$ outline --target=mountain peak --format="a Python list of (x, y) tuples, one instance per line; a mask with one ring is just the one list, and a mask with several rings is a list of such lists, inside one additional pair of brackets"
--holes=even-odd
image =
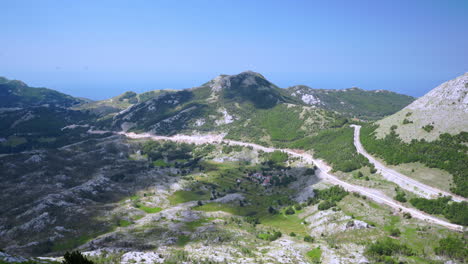
[[(466, 130), (468, 126), (468, 72), (454, 79), (444, 82), (397, 113), (379, 121), (379, 127), (376, 131), (378, 136), (383, 136), (389, 133), (391, 127), (395, 125), (397, 126), (396, 132), (403, 141), (409, 142), (413, 139), (424, 139), (429, 141), (436, 140), (440, 134), (447, 133), (454, 135)], [(423, 128), (428, 126), (432, 127), (430, 132), (425, 131)]]
[(262, 85), (269, 84), (266, 86), (275, 86), (267, 80), (264, 76), (259, 73), (252, 71), (248, 70), (238, 74), (230, 75), (225, 75), (223, 74), (216, 77), (207, 83), (211, 88), (213, 92), (218, 92), (222, 90), (231, 88), (232, 83), (236, 83), (236, 86), (253, 86), (257, 85), (261, 83)]
[(466, 113), (468, 113), (468, 73), (466, 73), (454, 79), (441, 84), (422, 97), (418, 99), (407, 107), (408, 109), (419, 110), (427, 110), (444, 108), (445, 109), (456, 109), (461, 110)]

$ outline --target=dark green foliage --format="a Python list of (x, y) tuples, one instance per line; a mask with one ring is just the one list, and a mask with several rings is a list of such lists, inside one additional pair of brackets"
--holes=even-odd
[(269, 206), (268, 211), (270, 214), (277, 214), (278, 213), (276, 209), (271, 206)]
[(413, 123), (413, 121), (411, 121), (405, 118), (402, 123), (404, 124), (402, 125)]
[(94, 262), (93, 262), (83, 255), (78, 251), (73, 251), (70, 253), (71, 252), (66, 252), (64, 255), (64, 259), (62, 262), (62, 264), (94, 264)]
[(313, 198), (309, 198), (308, 203), (308, 205), (316, 204), (319, 203), (318, 208), (320, 210), (326, 210), (335, 206), (337, 202), (341, 201), (345, 196), (349, 194), (349, 193), (339, 186), (333, 186), (329, 188), (321, 190), (315, 189), (314, 191), (315, 195)]
[(461, 238), (455, 237), (449, 236), (451, 237), (444, 238), (439, 241), (439, 246), (435, 247), (434, 251), (438, 255), (442, 255), (451, 258), (453, 258), (466, 262), (468, 261), (468, 251), (467, 242), (465, 238)]
[(402, 190), (399, 188), (397, 188), (395, 189), (396, 193), (395, 200), (396, 200), (403, 203), (407, 202), (406, 195), (406, 193)]
[(377, 127), (375, 126), (363, 126), (361, 130), (361, 141), (367, 151), (383, 159), (390, 165), (395, 165), (403, 163), (420, 162), (429, 167), (442, 169), (447, 171), (454, 176), (453, 180), (455, 185), (450, 191), (468, 198), (468, 165), (468, 144), (468, 132), (462, 132), (456, 135), (442, 134), (437, 140), (430, 142), (423, 140), (413, 140), (409, 143), (403, 142), (393, 130), (389, 135), (382, 139), (376, 139), (373, 133)]
[(434, 128), (434, 126), (429, 124), (424, 126), (421, 128), (427, 132), (431, 132)]
[(330, 201), (327, 200), (322, 202), (318, 205), (318, 210), (326, 210), (337, 205), (335, 204), (337, 203)]
[(68, 107), (84, 102), (85, 101), (47, 88), (35, 88), (27, 86), (26, 84), (20, 81), (12, 80), (8, 80), (4, 78), (0, 78), (0, 108), (7, 107), (27, 107), (38, 106), (46, 104), (53, 106)]
[(291, 207), (289, 207), (285, 210), (285, 214), (288, 215), (290, 215), (295, 214), (295, 210)]
[(135, 92), (131, 91), (127, 91), (118, 98), (119, 102), (120, 101), (128, 100), (129, 103), (133, 103), (133, 104), (138, 102), (138, 99), (136, 98), (137, 94)]
[(261, 76), (251, 73), (246, 72), (230, 77), (230, 85), (227, 89), (223, 89), (223, 97), (226, 101), (249, 102), (253, 104), (257, 108), (261, 108), (265, 109), (273, 107), (280, 102), (294, 102), (296, 100), (288, 96), (285, 92), (268, 81)]
[(303, 138), (306, 132), (301, 128), (304, 124), (304, 119), (300, 117), (301, 109), (289, 108), (283, 104), (276, 105), (276, 106), (267, 110), (263, 109), (257, 109), (244, 103), (242, 108), (245, 108), (246, 113), (238, 113), (238, 115), (245, 115), (246, 118), (250, 118), (251, 120), (248, 127), (240, 126), (231, 126), (229, 131), (228, 138), (236, 139), (242, 137), (250, 139), (254, 142), (261, 143), (258, 139), (266, 135), (270, 137), (272, 142), (276, 144), (282, 144)]
[(0, 113), (0, 138), (19, 138), (23, 139), (16, 144), (11, 144), (8, 142), (0, 142), (0, 153), (9, 153), (41, 148), (55, 148), (70, 144), (87, 139), (105, 137), (110, 135), (110, 133), (102, 134), (88, 134), (89, 127), (78, 127), (67, 129), (62, 129), (69, 125), (76, 124), (78, 125), (92, 123), (95, 117), (84, 112), (71, 110), (59, 107), (50, 106), (48, 107), (31, 107), (13, 111), (8, 111)]
[[(395, 239), (386, 238), (385, 239), (379, 240), (367, 246), (365, 254), (376, 261), (387, 263), (390, 258), (387, 258), (392, 256), (401, 255), (410, 256), (414, 254), (413, 252), (407, 245), (398, 243)], [(394, 262), (389, 262), (392, 263)]]
[(338, 202), (342, 200), (345, 196), (349, 194), (350, 193), (346, 191), (340, 186), (333, 186), (329, 188), (320, 190), (318, 189), (314, 189), (315, 196), (314, 198), (331, 201), (332, 202)]
[(449, 220), (454, 223), (466, 226), (468, 225), (468, 202), (462, 202), (458, 203), (456, 202), (452, 202), (450, 197), (443, 197), (436, 199), (414, 198), (410, 199), (410, 203), (417, 208), (421, 210), (430, 214), (440, 214), (445, 216)]
[(284, 163), (288, 160), (288, 154), (284, 152), (280, 151), (275, 151), (271, 153), (270, 152), (269, 157), (268, 164), (273, 167), (281, 167), (285, 165)]
[(167, 161), (184, 160), (191, 159), (192, 157), (193, 146), (189, 144), (181, 143), (181, 144), (169, 141), (162, 142), (154, 141), (149, 141), (144, 143), (142, 147), (142, 154), (148, 155), (149, 159), (152, 161), (163, 159)]
[(258, 238), (269, 241), (273, 241), (281, 237), (282, 235), (283, 234), (279, 231), (275, 231), (271, 232), (263, 233), (257, 235)]
[(315, 239), (309, 235), (305, 235), (304, 237), (304, 241), (307, 242), (313, 243)]
[(412, 102), (414, 98), (410, 96), (403, 95), (388, 91), (368, 91), (356, 88), (343, 90), (330, 90), (312, 89), (306, 86), (297, 86), (288, 88), (289, 93), (304, 94), (300, 93), (296, 91), (302, 91), (306, 94), (310, 94), (319, 99), (324, 104), (319, 106), (329, 110), (336, 111), (344, 114), (349, 117), (358, 117), (361, 119), (375, 120), (394, 113), (400, 110)]
[(353, 129), (349, 127), (342, 127), (344, 128), (324, 130), (317, 135), (312, 137), (308, 137), (294, 143), (291, 147), (293, 148), (310, 149), (314, 149), (314, 155), (325, 160), (332, 165), (334, 170), (337, 171), (349, 172), (360, 168), (369, 164), (368, 160), (363, 156), (357, 153), (356, 149), (353, 143)]
[(401, 235), (401, 231), (397, 228), (392, 228), (390, 231), (390, 235), (394, 237), (399, 237)]

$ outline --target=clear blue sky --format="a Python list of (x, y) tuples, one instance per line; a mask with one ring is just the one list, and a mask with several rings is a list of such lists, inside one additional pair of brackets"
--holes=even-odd
[(285, 1), (202, 0), (186, 1), (79, 1), (20, 0), (0, 2), (0, 76), (22, 80), (33, 86), (44, 86), (77, 96), (99, 99), (110, 97), (128, 90), (139, 92), (155, 89), (172, 88), (176, 89), (197, 86), (219, 74), (234, 74), (248, 69), (259, 72), (281, 87), (303, 84), (316, 88), (337, 89), (358, 86), (364, 89), (386, 89), (416, 96), (422, 95), (442, 82), (468, 71), (468, 0), (455, 0), (331, 1)]

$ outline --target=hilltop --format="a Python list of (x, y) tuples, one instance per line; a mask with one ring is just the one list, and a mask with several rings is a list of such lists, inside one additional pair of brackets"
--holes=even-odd
[(467, 130), (468, 126), (468, 73), (442, 84), (435, 88), (425, 95), (393, 115), (387, 117), (377, 123), (379, 127), (377, 131), (378, 138), (389, 133), (392, 126), (396, 126), (395, 131), (403, 141), (408, 142), (414, 139), (423, 139), (432, 141), (438, 138), (440, 134), (447, 133), (454, 135)]

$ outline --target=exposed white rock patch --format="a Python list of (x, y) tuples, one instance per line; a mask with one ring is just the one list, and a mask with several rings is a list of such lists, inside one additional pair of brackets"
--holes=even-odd
[(218, 112), (219, 112), (223, 115), (222, 118), (215, 121), (215, 124), (218, 125), (228, 124), (234, 122), (235, 118), (227, 112), (227, 110), (223, 108), (224, 109), (219, 109)]
[(206, 123), (205, 119), (201, 118), (203, 119), (197, 119), (195, 122), (195, 126), (199, 127), (204, 125)]
[(66, 129), (75, 129), (81, 127), (82, 127), (86, 128), (90, 126), (88, 124), (82, 125), (73, 124), (71, 125), (66, 126), (60, 129), (62, 130), (62, 131)]
[(38, 163), (42, 161), (42, 159), (41, 155), (40, 155), (34, 154), (36, 155), (33, 155), (28, 159), (24, 162), (27, 163)]
[(311, 105), (315, 105), (320, 104), (321, 100), (320, 102), (319, 98), (312, 96), (314, 95), (308, 94), (304, 94), (303, 96), (302, 94), (301, 100), (305, 103)]

